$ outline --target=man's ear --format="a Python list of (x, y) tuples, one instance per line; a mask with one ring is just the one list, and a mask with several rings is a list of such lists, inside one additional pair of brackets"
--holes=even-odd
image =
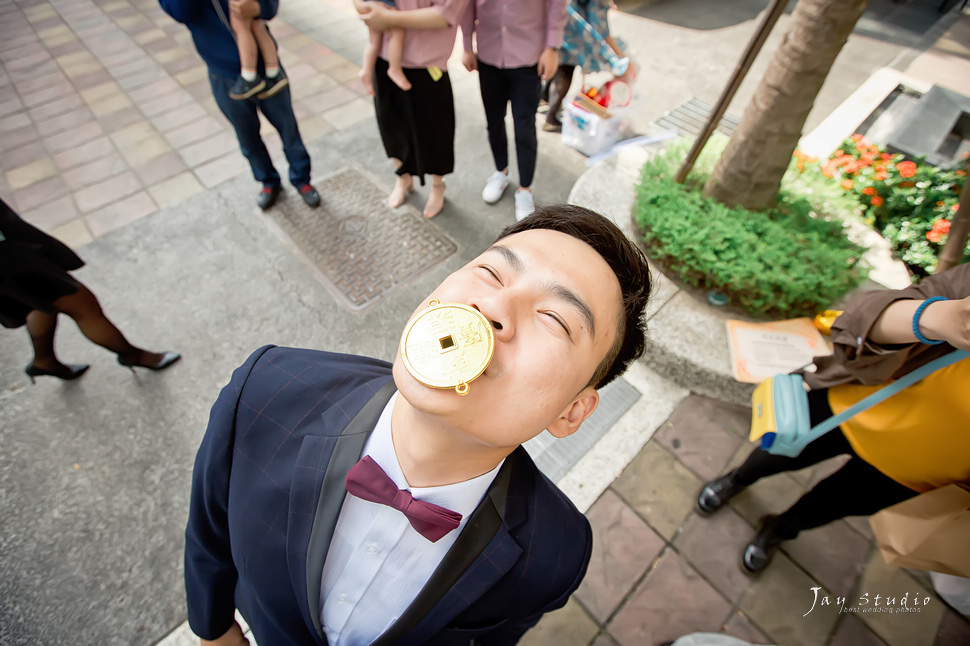
[(563, 412), (547, 429), (552, 435), (558, 438), (564, 438), (578, 430), (580, 426), (597, 408), (599, 401), (599, 393), (593, 388), (587, 385), (576, 397)]

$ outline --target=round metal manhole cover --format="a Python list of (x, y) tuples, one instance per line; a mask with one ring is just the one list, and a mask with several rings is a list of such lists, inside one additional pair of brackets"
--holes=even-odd
[(368, 223), (366, 218), (361, 215), (352, 215), (341, 220), (337, 231), (342, 235), (348, 237), (356, 237), (364, 235), (366, 232)]

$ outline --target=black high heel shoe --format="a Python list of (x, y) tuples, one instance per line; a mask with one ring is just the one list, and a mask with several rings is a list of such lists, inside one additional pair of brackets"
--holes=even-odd
[(86, 364), (61, 364), (61, 368), (50, 370), (36, 367), (32, 362), (25, 368), (25, 372), (30, 379), (32, 384), (36, 384), (35, 377), (44, 376), (53, 376), (65, 381), (77, 379), (81, 376), (89, 369), (90, 365)]
[(137, 367), (145, 368), (154, 371), (159, 371), (168, 368), (179, 360), (182, 356), (175, 352), (167, 351), (162, 353), (162, 357), (155, 365), (143, 365), (126, 359), (119, 355), (118, 358), (118, 363), (123, 366), (127, 367), (134, 373), (134, 368)]

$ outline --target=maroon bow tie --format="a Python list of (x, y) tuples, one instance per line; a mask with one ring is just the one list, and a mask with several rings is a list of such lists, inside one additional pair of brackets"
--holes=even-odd
[(346, 490), (355, 496), (364, 500), (389, 506), (404, 513), (413, 528), (431, 542), (435, 542), (459, 526), (462, 516), (458, 513), (428, 502), (414, 499), (409, 491), (398, 489), (394, 482), (370, 456), (366, 456), (351, 468), (345, 480)]

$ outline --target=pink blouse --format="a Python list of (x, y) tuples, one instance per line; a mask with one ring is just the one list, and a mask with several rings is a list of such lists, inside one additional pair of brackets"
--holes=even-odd
[[(438, 29), (420, 29), (406, 30), (402, 60), (402, 68), (418, 68), (437, 67), (447, 72), (447, 62), (454, 49), (458, 26), (469, 0), (395, 0), (396, 9), (403, 11), (432, 7), (440, 13), (448, 23), (449, 27)], [(386, 60), (388, 43), (385, 37), (380, 56)]]

